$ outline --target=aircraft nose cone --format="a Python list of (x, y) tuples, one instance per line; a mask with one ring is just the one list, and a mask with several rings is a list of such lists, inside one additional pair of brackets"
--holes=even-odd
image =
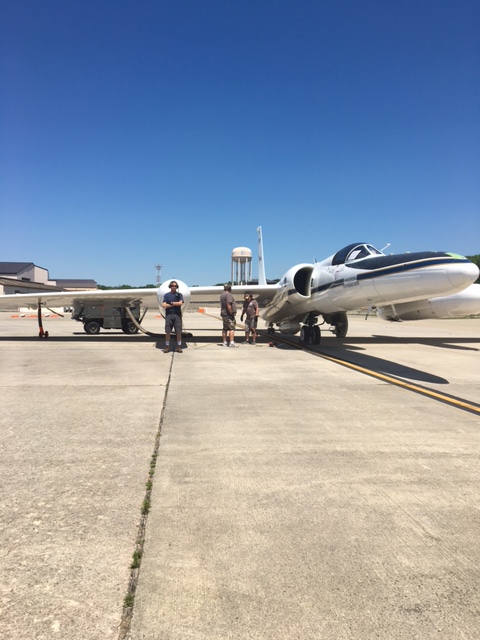
[(447, 271), (447, 276), (449, 280), (455, 287), (459, 287), (463, 286), (466, 287), (474, 282), (479, 276), (479, 268), (473, 263), (464, 259), (458, 261), (452, 264), (452, 268)]

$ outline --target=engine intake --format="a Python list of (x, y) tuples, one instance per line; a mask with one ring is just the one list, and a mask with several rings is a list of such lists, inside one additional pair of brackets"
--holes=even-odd
[[(268, 322), (278, 322), (284, 324), (283, 321), (289, 314), (289, 312), (294, 306), (295, 310), (295, 316), (306, 314), (310, 311), (311, 299), (312, 273), (313, 275), (314, 265), (310, 264), (299, 264), (288, 270), (280, 281), (278, 287), (278, 291), (273, 299), (267, 306), (263, 314), (263, 318)], [(292, 318), (292, 320), (297, 320), (297, 318)]]

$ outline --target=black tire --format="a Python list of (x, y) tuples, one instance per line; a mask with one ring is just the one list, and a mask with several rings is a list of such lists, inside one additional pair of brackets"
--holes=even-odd
[(316, 345), (320, 344), (321, 340), (321, 331), (319, 326), (315, 324), (312, 328), (312, 344)]
[(341, 313), (339, 319), (335, 325), (334, 333), (337, 338), (345, 338), (347, 334), (348, 330), (348, 319), (346, 313)]
[(84, 329), (86, 333), (90, 335), (94, 335), (99, 334), (101, 328), (100, 324), (96, 321), (90, 321), (84, 324)]
[(139, 330), (137, 326), (131, 321), (124, 321), (122, 325), (122, 331), (126, 334), (134, 334), (138, 333)]
[(311, 329), (307, 325), (303, 325), (301, 329), (300, 334), (300, 339), (301, 343), (305, 345), (310, 344), (310, 342), (312, 335)]

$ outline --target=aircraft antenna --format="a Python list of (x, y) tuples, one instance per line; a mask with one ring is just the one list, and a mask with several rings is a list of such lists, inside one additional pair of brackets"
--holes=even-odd
[(160, 286), (161, 282), (161, 270), (163, 265), (158, 263), (156, 265), (155, 263), (156, 273), (156, 282), (157, 286)]
[(381, 250), (382, 254), (385, 250), (386, 249), (391, 246), (391, 243), (387, 243)]

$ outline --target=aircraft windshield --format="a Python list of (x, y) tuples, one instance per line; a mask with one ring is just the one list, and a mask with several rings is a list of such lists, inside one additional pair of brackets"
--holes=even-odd
[(371, 244), (361, 243), (354, 243), (337, 252), (332, 260), (332, 264), (344, 264), (374, 256), (385, 255)]
[(345, 261), (346, 263), (354, 261), (368, 257), (376, 255), (382, 255), (381, 252), (371, 245), (359, 245), (352, 250), (348, 255)]

